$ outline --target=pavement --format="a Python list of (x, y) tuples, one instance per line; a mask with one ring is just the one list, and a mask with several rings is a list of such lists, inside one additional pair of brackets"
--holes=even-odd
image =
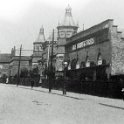
[[(120, 109), (124, 110), (124, 100), (120, 99), (109, 98), (96, 96), (85, 94), (84, 94), (69, 92), (67, 90), (66, 95), (63, 95), (63, 91), (57, 90), (53, 90), (52, 88), (51, 93), (49, 93), (49, 89), (40, 87), (33, 87), (32, 90), (45, 93), (48, 93), (52, 95), (57, 95), (67, 97), (71, 99), (80, 100), (85, 100), (95, 103), (108, 107), (116, 109)], [(23, 86), (19, 85), (18, 87), (21, 88), (29, 89), (30, 91), (31, 87), (25, 86)]]

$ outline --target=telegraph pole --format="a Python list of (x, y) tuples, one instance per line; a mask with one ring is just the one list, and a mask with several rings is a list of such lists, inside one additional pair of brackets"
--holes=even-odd
[(52, 64), (53, 60), (53, 49), (54, 37), (54, 30), (53, 28), (52, 38), (51, 51), (51, 71), (53, 71), (53, 62)]
[(20, 68), (21, 56), (22, 46), (21, 44), (20, 49), (19, 58), (18, 69), (17, 82), (17, 87), (19, 85), (20, 81)]
[(54, 28), (53, 30), (52, 36), (51, 47), (51, 53), (50, 62), (49, 75), (49, 92), (51, 92), (53, 82), (54, 78), (53, 80), (54, 77), (53, 66), (53, 50), (54, 36)]

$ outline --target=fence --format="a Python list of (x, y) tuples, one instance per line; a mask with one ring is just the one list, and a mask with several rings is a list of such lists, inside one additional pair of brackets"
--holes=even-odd
[[(94, 95), (98, 96), (111, 97), (117, 98), (121, 98), (122, 95), (121, 92), (122, 87), (121, 86), (118, 82), (104, 81), (83, 81), (81, 82), (77, 80), (71, 80), (71, 79), (67, 81), (66, 87), (67, 91), (76, 92), (81, 93)], [(52, 89), (62, 90), (63, 86), (64, 79), (60, 78), (56, 80), (53, 80), (52, 83)], [(49, 87), (49, 83), (47, 79), (43, 79), (42, 82), (42, 84), (39, 83), (39, 78), (36, 78), (34, 79), (35, 83), (34, 81), (34, 86), (40, 86), (43, 85), (41, 86), (47, 88)], [(20, 82), (19, 85), (30, 86), (31, 86), (31, 79), (29, 78), (20, 78)], [(17, 78), (10, 77), (12, 78), (9, 79), (9, 83), (12, 84), (17, 84)]]
[[(19, 84), (18, 85), (31, 86), (31, 78), (27, 77), (25, 78), (20, 78)], [(10, 77), (9, 80), (9, 84), (17, 84), (18, 83), (18, 79), (13, 77)], [(40, 86), (39, 81), (39, 77), (35, 77), (37, 78), (33, 78), (34, 82), (34, 86), (37, 86), (35, 87)]]

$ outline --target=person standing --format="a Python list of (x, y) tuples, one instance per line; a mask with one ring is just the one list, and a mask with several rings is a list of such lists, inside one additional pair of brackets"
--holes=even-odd
[(68, 81), (68, 77), (67, 72), (68, 68), (66, 66), (64, 69), (64, 75), (63, 88), (63, 95), (66, 95), (66, 88)]
[(8, 84), (9, 80), (8, 76), (6, 79), (6, 84)]
[(30, 73), (31, 84), (31, 88), (33, 88), (34, 84), (34, 74), (32, 70)]

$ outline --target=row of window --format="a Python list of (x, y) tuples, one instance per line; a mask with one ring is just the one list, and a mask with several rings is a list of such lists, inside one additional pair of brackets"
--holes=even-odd
[(86, 57), (86, 61), (82, 61), (80, 64), (78, 61), (78, 59), (73, 59), (68, 65), (68, 70), (73, 69), (77, 69), (87, 67), (91, 67), (97, 65), (105, 65), (106, 64), (106, 60), (102, 59), (102, 57), (100, 53), (98, 54), (97, 63), (93, 62), (95, 61), (90, 61), (88, 56)]

